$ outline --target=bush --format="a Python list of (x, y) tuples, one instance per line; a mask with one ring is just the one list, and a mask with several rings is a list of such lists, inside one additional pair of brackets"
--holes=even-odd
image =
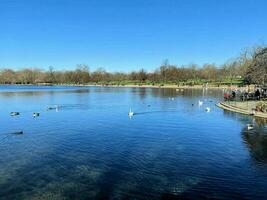
[(258, 102), (256, 106), (256, 111), (267, 112), (267, 102), (261, 101), (262, 102)]

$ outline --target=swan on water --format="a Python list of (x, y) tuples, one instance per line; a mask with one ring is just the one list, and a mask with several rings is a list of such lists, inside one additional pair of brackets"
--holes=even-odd
[(253, 124), (247, 124), (247, 130), (251, 130), (254, 129)]
[(129, 118), (130, 117), (134, 115), (134, 112), (130, 109), (128, 113)]
[(205, 112), (210, 112), (211, 109), (208, 107), (207, 106), (205, 110), (207, 111)]
[(203, 101), (198, 100), (200, 101), (198, 101), (199, 106), (202, 106), (203, 105)]

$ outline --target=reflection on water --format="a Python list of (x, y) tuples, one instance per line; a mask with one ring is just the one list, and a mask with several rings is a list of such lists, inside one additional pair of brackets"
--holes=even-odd
[(265, 127), (267, 124), (267, 119), (261, 118), (256, 118), (254, 119), (256, 124), (261, 127)]
[(267, 129), (264, 127), (262, 127), (262, 122), (261, 125), (256, 127), (252, 130), (247, 130), (245, 127), (242, 132), (242, 137), (245, 143), (247, 144), (252, 155), (255, 160), (261, 163), (267, 163)]
[[(266, 126), (263, 122), (248, 116), (225, 112), (216, 107), (215, 103), (222, 99), (222, 90), (188, 90), (178, 91), (172, 89), (126, 88), (98, 87), (12, 87), (0, 86), (0, 99), (1, 108), (0, 119), (0, 199), (134, 199), (240, 199), (266, 199), (267, 174), (261, 166), (266, 163)], [(244, 129), (248, 123), (256, 123), (255, 129), (249, 132)], [(22, 115), (15, 117), (9, 117), (9, 111), (20, 111)], [(46, 111), (49, 105), (59, 105), (58, 113), (54, 110)], [(127, 116), (130, 107), (136, 114), (130, 120)], [(33, 112), (41, 112), (40, 117), (36, 118), (31, 117)], [(18, 130), (23, 130), (23, 135), (9, 134)], [(199, 99), (204, 102), (204, 106), (198, 106)], [(212, 112), (205, 112), (205, 107), (210, 107)], [(251, 165), (251, 158), (257, 161)]]
[[(224, 115), (230, 118), (240, 121), (243, 126), (241, 133), (242, 138), (244, 142), (248, 147), (249, 151), (251, 154), (253, 159), (259, 163), (261, 164), (263, 163), (267, 163), (267, 120), (263, 118), (255, 118), (250, 116), (242, 115), (228, 111), (223, 111)], [(247, 127), (249, 123), (253, 125), (253, 129), (250, 130), (249, 131)]]

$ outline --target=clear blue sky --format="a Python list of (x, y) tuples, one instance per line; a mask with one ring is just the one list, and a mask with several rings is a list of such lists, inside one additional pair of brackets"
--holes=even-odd
[(267, 42), (267, 0), (112, 0), (0, 0), (0, 67), (11, 67), (15, 69), (26, 67), (35, 67), (46, 68), (51, 65), (58, 69), (73, 69), (79, 63), (88, 64), (91, 69), (102, 67), (110, 71), (125, 71), (142, 68), (150, 70), (159, 66), (165, 58), (169, 59), (170, 63), (178, 65), (192, 63), (202, 64), (207, 62), (220, 64), (230, 58), (238, 56), (242, 49)]

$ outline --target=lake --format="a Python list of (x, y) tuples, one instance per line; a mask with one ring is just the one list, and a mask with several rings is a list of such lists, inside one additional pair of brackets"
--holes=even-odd
[[(267, 130), (265, 121), (242, 115), (223, 111), (214, 105), (222, 99), (223, 90), (200, 89), (177, 91), (173, 89), (129, 88), (95, 87), (28, 86), (0, 86), (0, 199), (72, 199), (126, 200), (131, 199), (243, 199), (267, 199)], [(255, 129), (248, 131), (245, 126), (249, 123), (255, 123)], [(129, 119), (128, 113), (131, 108), (136, 114)], [(21, 112), (18, 116), (9, 116), (12, 111)], [(39, 112), (41, 116), (34, 118), (33, 112)], [(205, 111), (206, 106), (211, 108), (210, 112)], [(203, 106), (198, 105), (199, 100), (203, 101)], [(23, 131), (23, 134), (13, 134), (18, 131)], [(47, 110), (50, 105), (53, 109)]]

